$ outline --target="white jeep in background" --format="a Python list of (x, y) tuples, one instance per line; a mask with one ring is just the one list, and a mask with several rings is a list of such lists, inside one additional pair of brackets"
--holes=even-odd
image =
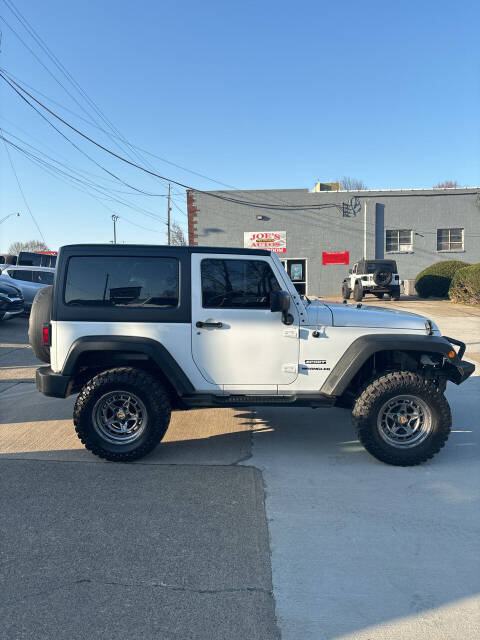
[[(36, 355), (49, 364), (36, 370), (37, 387), (43, 394), (63, 398), (78, 393), (74, 411), (75, 430), (87, 449), (108, 460), (129, 461), (140, 458), (157, 446), (168, 428), (172, 409), (281, 405), (285, 407), (351, 407), (358, 438), (370, 453), (386, 463), (403, 466), (418, 464), (430, 458), (443, 447), (451, 429), (450, 408), (443, 394), (448, 380), (460, 384), (474, 372), (474, 365), (462, 360), (465, 344), (443, 336), (433, 322), (415, 314), (301, 299), (276, 255), (264, 250), (193, 247), (108, 245), (69, 245), (60, 250), (53, 287), (46, 287), (36, 295), (30, 319), (29, 336)], [(317, 412), (311, 416), (323, 428)]]
[(364, 259), (354, 264), (353, 269), (349, 270), (349, 275), (343, 280), (342, 287), (342, 295), (344, 299), (349, 299), (352, 294), (355, 301), (360, 302), (366, 294), (374, 294), (378, 299), (382, 299), (386, 293), (392, 300), (399, 301), (401, 292), (401, 283), (395, 260), (366, 260)]

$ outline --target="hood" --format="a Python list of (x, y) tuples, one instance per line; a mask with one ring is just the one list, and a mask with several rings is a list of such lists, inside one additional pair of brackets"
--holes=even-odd
[[(332, 325), (334, 326), (397, 329), (426, 330), (425, 324), (428, 318), (413, 313), (373, 306), (363, 305), (359, 307), (355, 304), (332, 303), (328, 302), (323, 304), (329, 308), (332, 314)], [(309, 319), (312, 314), (312, 321), (316, 315), (315, 305), (311, 311), (307, 308)], [(438, 327), (432, 322), (434, 332), (438, 332)]]

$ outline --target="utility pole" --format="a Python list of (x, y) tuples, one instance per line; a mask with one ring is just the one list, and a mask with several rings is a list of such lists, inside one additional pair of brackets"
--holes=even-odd
[(365, 199), (364, 204), (364, 212), (363, 239), (363, 257), (366, 261), (367, 257), (367, 207), (367, 203)]
[(171, 186), (169, 182), (168, 187), (167, 209), (167, 243), (170, 247), (171, 241), (171, 231), (170, 216), (171, 212), (170, 199), (170, 192)]
[(114, 214), (111, 217), (113, 222), (114, 234), (114, 238), (113, 243), (116, 244), (116, 223), (119, 218), (119, 216)]

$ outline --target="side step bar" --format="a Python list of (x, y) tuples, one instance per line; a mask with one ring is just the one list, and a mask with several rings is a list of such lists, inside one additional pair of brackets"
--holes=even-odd
[(194, 394), (182, 396), (181, 401), (188, 407), (217, 407), (221, 406), (225, 407), (246, 406), (280, 406), (327, 407), (335, 406), (336, 397), (318, 393), (316, 394), (309, 394), (287, 395), (282, 396), (274, 395), (261, 395), (253, 394), (249, 395), (241, 394), (220, 395), (210, 394)]

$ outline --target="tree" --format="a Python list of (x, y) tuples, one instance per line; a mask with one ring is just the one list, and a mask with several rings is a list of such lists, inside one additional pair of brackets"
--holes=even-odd
[(183, 231), (177, 222), (172, 222), (170, 229), (170, 241), (171, 245), (182, 246), (186, 246), (187, 244), (185, 236)]
[(21, 251), (28, 251), (32, 252), (37, 251), (44, 251), (49, 250), (47, 246), (43, 241), (37, 240), (30, 240), (25, 242), (17, 241), (12, 243), (8, 249), (8, 253), (16, 255)]
[(460, 186), (457, 181), (447, 180), (444, 181), (434, 186), (434, 188), (456, 188), (460, 187)]
[(343, 190), (364, 190), (368, 189), (367, 185), (361, 180), (347, 176), (344, 176), (341, 181)]

